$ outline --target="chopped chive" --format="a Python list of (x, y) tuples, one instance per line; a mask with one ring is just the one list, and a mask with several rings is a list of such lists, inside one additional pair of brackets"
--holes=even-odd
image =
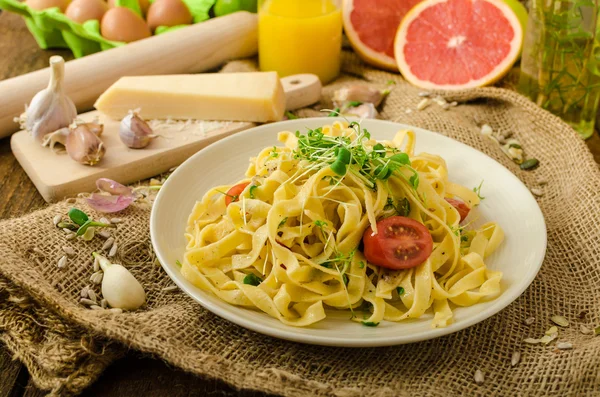
[(249, 196), (251, 199), (255, 199), (255, 195), (254, 191), (256, 190), (258, 186), (254, 185), (251, 185), (249, 189)]
[(178, 260), (175, 261), (175, 262), (177, 266), (181, 268), (182, 267), (182, 263)]

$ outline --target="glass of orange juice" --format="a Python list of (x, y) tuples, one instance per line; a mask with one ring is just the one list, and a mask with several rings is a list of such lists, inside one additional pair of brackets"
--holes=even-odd
[(337, 0), (260, 0), (258, 9), (259, 17), (259, 64), (262, 71), (277, 71), (280, 77), (303, 73), (312, 73), (318, 75), (323, 84), (327, 83), (335, 79), (339, 75), (342, 37), (342, 14)]

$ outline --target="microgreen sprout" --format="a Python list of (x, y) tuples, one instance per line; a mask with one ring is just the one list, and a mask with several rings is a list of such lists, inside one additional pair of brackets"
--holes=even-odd
[(365, 263), (366, 262), (362, 261), (360, 262), (359, 263), (359, 268), (362, 269), (365, 267)]
[(298, 116), (295, 115), (289, 111), (286, 111), (285, 114), (287, 118), (291, 120), (296, 119), (298, 119)]
[(68, 213), (69, 217), (73, 223), (79, 226), (77, 229), (76, 234), (77, 236), (81, 236), (85, 234), (89, 227), (110, 227), (114, 228), (117, 225), (93, 221), (87, 214), (80, 210), (75, 208), (71, 208)]
[(249, 195), (250, 199), (254, 199), (256, 198), (255, 193), (254, 191), (256, 190), (258, 186), (255, 185), (251, 185), (249, 189)]
[(279, 154), (277, 151), (277, 147), (275, 146), (273, 146), (273, 150), (271, 152), (270, 157), (275, 158), (276, 158), (280, 155)]
[(482, 180), (478, 187), (473, 188), (473, 192), (475, 192), (480, 200), (482, 200), (486, 198), (481, 195), (481, 191), (482, 185), (484, 181)]
[(177, 266), (181, 268), (182, 267), (182, 263), (178, 260), (175, 261), (175, 262)]
[(249, 285), (258, 286), (263, 280), (258, 277), (254, 274), (252, 273), (250, 273), (244, 277), (243, 282), (245, 284)]
[(351, 101), (346, 104), (350, 107), (357, 107), (363, 104), (363, 102), (359, 101)]
[(340, 108), (336, 108), (332, 111), (329, 112), (327, 117), (336, 117), (340, 115)]
[(402, 287), (397, 287), (396, 289), (399, 296), (402, 296), (405, 292), (404, 288)]
[(328, 225), (327, 224), (325, 221), (319, 220), (315, 220), (317, 221), (314, 221), (315, 226), (320, 227), (318, 228), (322, 228)]
[(377, 322), (372, 322), (362, 321), (361, 323), (366, 326), (371, 327), (375, 327), (379, 325), (379, 323)]

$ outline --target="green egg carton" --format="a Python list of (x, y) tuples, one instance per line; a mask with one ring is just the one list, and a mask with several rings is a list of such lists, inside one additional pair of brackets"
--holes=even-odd
[[(67, 17), (56, 7), (46, 9), (41, 11), (32, 9), (23, 2), (16, 0), (0, 0), (0, 9), (19, 14), (24, 18), (26, 25), (34, 37), (40, 48), (44, 49), (55, 48), (69, 48), (77, 59), (78, 58), (101, 51), (125, 45), (127, 43), (108, 40), (101, 36), (99, 20), (89, 20), (82, 24), (73, 21)], [(195, 23), (209, 19), (209, 11), (214, 4), (216, 0), (182, 0), (188, 7)], [(141, 11), (137, 0), (117, 0), (116, 5), (130, 8), (141, 16)], [(157, 28), (155, 34), (162, 34), (188, 25), (180, 25), (171, 27), (161, 26)]]

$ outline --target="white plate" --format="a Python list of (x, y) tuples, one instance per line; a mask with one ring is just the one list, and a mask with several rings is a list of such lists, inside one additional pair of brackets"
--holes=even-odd
[(310, 327), (298, 328), (285, 325), (264, 313), (233, 306), (194, 286), (181, 275), (175, 260), (183, 258), (185, 250), (184, 233), (188, 216), (194, 205), (211, 187), (235, 182), (243, 178), (250, 158), (265, 147), (277, 145), (277, 133), (284, 130), (306, 132), (306, 127), (315, 128), (333, 122), (332, 117), (294, 120), (265, 125), (241, 132), (208, 146), (183, 163), (168, 179), (158, 195), (152, 210), (150, 227), (152, 243), (163, 268), (179, 287), (208, 310), (240, 326), (274, 337), (311, 344), (354, 347), (395, 345), (425, 340), (452, 333), (473, 325), (499, 312), (524, 292), (540, 269), (546, 249), (546, 229), (543, 216), (534, 198), (518, 178), (501, 165), (479, 151), (437, 133), (396, 123), (377, 120), (363, 120), (362, 127), (368, 129), (376, 140), (391, 139), (398, 130), (408, 128), (415, 130), (417, 137), (416, 153), (424, 151), (440, 155), (447, 161), (451, 181), (470, 187), (478, 186), (484, 179), (482, 194), (486, 197), (476, 211), (480, 214), (478, 223), (494, 220), (504, 229), (506, 237), (499, 250), (485, 261), (489, 267), (503, 272), (502, 294), (494, 300), (469, 307), (454, 309), (455, 321), (447, 328), (431, 329), (431, 314), (418, 319), (396, 323), (383, 321), (378, 327), (366, 327), (349, 319), (349, 314), (328, 310), (326, 319)]

